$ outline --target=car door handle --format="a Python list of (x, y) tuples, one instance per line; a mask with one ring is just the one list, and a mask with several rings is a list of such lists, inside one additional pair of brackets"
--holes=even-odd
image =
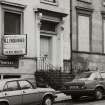
[(26, 93), (24, 90), (23, 93)]
[(5, 96), (7, 96), (7, 93), (5, 93)]

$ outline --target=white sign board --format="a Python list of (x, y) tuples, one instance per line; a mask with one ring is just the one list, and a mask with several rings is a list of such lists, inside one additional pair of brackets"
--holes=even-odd
[(6, 55), (25, 55), (27, 51), (27, 36), (25, 35), (4, 35), (3, 40), (3, 54)]

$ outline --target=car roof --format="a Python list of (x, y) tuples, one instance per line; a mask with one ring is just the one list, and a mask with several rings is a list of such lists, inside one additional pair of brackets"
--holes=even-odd
[(95, 73), (93, 72), (105, 73), (105, 71), (103, 71), (99, 70), (101, 71), (91, 70), (89, 71), (85, 71), (82, 73)]
[(0, 90), (3, 90), (3, 88), (6, 82), (12, 81), (23, 80), (29, 80), (27, 79), (20, 78), (17, 78), (13, 79), (4, 79), (0, 80)]
[(11, 81), (22, 80), (26, 80), (28, 79), (18, 78), (14, 78), (10, 79), (4, 79), (0, 80), (0, 82), (6, 82)]

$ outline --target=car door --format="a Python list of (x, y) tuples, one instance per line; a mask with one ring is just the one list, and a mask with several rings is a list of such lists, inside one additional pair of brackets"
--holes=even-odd
[(22, 95), (23, 93), (22, 98), (22, 102), (24, 105), (29, 104), (34, 104), (39, 102), (40, 100), (41, 102), (40, 94), (39, 96), (39, 91), (33, 87), (33, 86), (29, 81), (25, 80), (20, 80), (22, 81), (19, 81), (20, 86), (22, 90)]
[(8, 101), (9, 101), (10, 105), (22, 105), (22, 91), (21, 91), (17, 82), (18, 81), (10, 81), (6, 83), (3, 90), (3, 94)]

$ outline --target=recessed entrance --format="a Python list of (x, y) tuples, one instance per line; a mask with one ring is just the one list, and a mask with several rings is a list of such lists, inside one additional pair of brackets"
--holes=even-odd
[(40, 39), (40, 53), (41, 57), (47, 57), (48, 60), (52, 59), (51, 58), (51, 49), (52, 51), (51, 47), (52, 49), (51, 44), (51, 37), (45, 36), (41, 36)]

